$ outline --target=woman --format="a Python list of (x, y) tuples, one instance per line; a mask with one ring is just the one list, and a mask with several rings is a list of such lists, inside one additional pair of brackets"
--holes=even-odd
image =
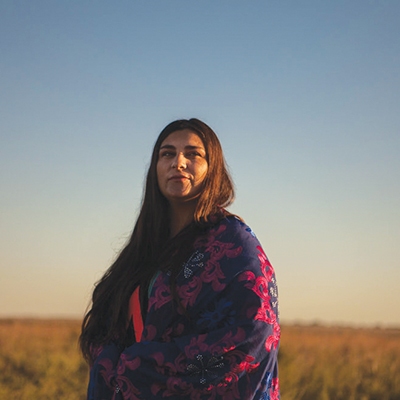
[(242, 221), (224, 209), (233, 202), (234, 194), (233, 185), (227, 170), (219, 141), (212, 129), (198, 119), (172, 121), (161, 133), (155, 144), (147, 177), (142, 207), (130, 239), (116, 260), (96, 286), (93, 293), (92, 306), (84, 318), (80, 340), (82, 351), (91, 366), (88, 399), (241, 399), (279, 399), (279, 386), (277, 374), (277, 356), (280, 333), (277, 304), (277, 291), (273, 269), (254, 234)]

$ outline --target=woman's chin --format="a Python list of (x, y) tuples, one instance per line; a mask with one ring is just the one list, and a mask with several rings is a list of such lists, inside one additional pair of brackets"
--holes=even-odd
[(175, 193), (166, 197), (169, 203), (173, 204), (177, 204), (182, 203), (182, 204), (186, 203), (193, 202), (197, 201), (199, 194), (191, 195), (193, 194), (179, 193)]

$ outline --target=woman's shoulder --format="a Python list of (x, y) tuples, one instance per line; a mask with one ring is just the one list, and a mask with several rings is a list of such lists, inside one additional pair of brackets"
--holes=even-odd
[(235, 248), (243, 254), (253, 254), (258, 253), (258, 250), (261, 249), (261, 245), (252, 229), (240, 218), (234, 215), (226, 215), (210, 227), (207, 231), (205, 235), (203, 235), (196, 241), (195, 246), (196, 249), (205, 248)]
[(261, 244), (252, 230), (244, 221), (234, 215), (230, 215), (224, 217), (215, 224), (201, 240), (197, 241), (195, 255), (190, 261), (197, 261), (201, 259), (201, 265), (219, 269), (222, 275), (231, 277), (246, 270), (251, 271), (258, 276), (263, 274), (262, 270), (271, 266)]
[(213, 227), (212, 231), (218, 233), (217, 237), (222, 239), (223, 238), (235, 238), (238, 240), (245, 240), (258, 241), (256, 235), (250, 227), (239, 217), (235, 215), (229, 215), (224, 218), (220, 220), (218, 224)]

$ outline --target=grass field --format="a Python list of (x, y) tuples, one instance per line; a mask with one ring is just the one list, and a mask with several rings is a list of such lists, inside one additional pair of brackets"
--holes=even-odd
[[(281, 400), (400, 400), (400, 329), (360, 329), (314, 326), (283, 326), (280, 357)], [(75, 321), (41, 320), (0, 320), (0, 399), (31, 400), (74, 400), (85, 399), (88, 369), (78, 350), (77, 341), (81, 322)]]
[(304, 327), (284, 326), (282, 330), (282, 336), (280, 356), (280, 372), (282, 400), (400, 400), (400, 329), (357, 329), (333, 327), (329, 328), (317, 326)]

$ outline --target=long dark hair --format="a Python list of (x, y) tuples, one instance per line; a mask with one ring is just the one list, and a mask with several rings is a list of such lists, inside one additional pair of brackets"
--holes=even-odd
[[(158, 269), (172, 269), (172, 278), (176, 276), (177, 270), (188, 255), (180, 249), (190, 250), (197, 235), (225, 214), (224, 208), (230, 205), (234, 198), (234, 187), (225, 163), (221, 145), (214, 131), (203, 122), (197, 119), (182, 120), (172, 122), (164, 128), (157, 139), (153, 149), (150, 166), (147, 175), (141, 209), (131, 236), (114, 262), (96, 285), (93, 294), (91, 307), (83, 319), (80, 344), (83, 355), (88, 361), (92, 362), (91, 348), (116, 339), (123, 343), (126, 338), (130, 296), (138, 284), (145, 286)], [(205, 147), (208, 169), (203, 188), (198, 200), (194, 215), (193, 223), (187, 227), (172, 239), (169, 239), (169, 223), (168, 202), (161, 193), (157, 181), (157, 165), (160, 147), (163, 141), (173, 132), (188, 129), (200, 137)], [(161, 260), (169, 260), (166, 264)]]

